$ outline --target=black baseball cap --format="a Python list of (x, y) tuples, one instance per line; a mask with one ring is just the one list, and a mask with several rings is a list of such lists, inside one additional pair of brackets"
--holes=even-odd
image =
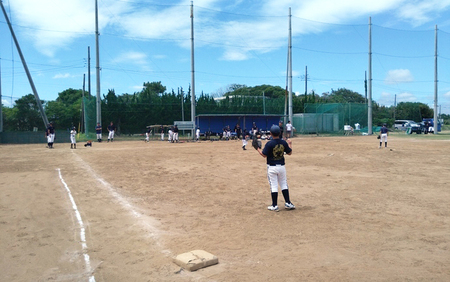
[(274, 135), (275, 136), (279, 136), (281, 132), (281, 130), (279, 126), (277, 125), (272, 125), (272, 127), (270, 129), (270, 133)]

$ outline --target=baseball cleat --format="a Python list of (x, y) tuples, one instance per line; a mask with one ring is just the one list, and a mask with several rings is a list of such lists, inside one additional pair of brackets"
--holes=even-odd
[(295, 205), (291, 203), (285, 203), (285, 208), (289, 210), (295, 209)]
[(277, 211), (278, 213), (279, 209), (278, 206), (268, 206), (268, 210), (273, 211)]

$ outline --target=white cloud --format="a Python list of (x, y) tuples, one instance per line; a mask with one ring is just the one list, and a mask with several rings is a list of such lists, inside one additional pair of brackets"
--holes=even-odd
[(122, 53), (122, 54), (112, 60), (113, 63), (132, 62), (130, 63), (141, 64), (146, 62), (147, 56), (145, 53), (139, 52), (135, 52), (131, 51), (131, 52)]
[(64, 79), (74, 77), (68, 73), (63, 73), (65, 74), (57, 74), (52, 77), (54, 79)]
[(385, 84), (391, 85), (395, 84), (411, 82), (414, 81), (413, 75), (411, 74), (410, 70), (406, 69), (398, 69), (394, 70), (389, 70), (385, 79)]
[(433, 19), (433, 13), (438, 12), (446, 8), (450, 5), (450, 0), (431, 0), (429, 1), (416, 1), (413, 3), (406, 3), (400, 6), (399, 7), (398, 15), (403, 19), (409, 22), (414, 26), (419, 26)]
[(448, 92), (446, 92), (446, 93), (442, 95), (445, 99), (450, 99), (450, 91)]
[(2, 105), (5, 107), (11, 107), (12, 105), (10, 101), (3, 99), (2, 100)]
[[(194, 4), (195, 28), (196, 46), (211, 44), (215, 47), (220, 46), (224, 49), (222, 58), (228, 60), (245, 60), (253, 57), (252, 52), (259, 54), (266, 53), (286, 45), (287, 37), (287, 19), (288, 7), (292, 7), (292, 15), (297, 18), (312, 20), (316, 22), (299, 21), (293, 30), (293, 35), (324, 31), (324, 26), (318, 22), (334, 23), (343, 23), (384, 12), (390, 12), (398, 14), (402, 20), (411, 21), (414, 25), (421, 24), (433, 18), (434, 14), (450, 6), (450, 0), (418, 0), (411, 4), (404, 0), (378, 0), (374, 1), (344, 0), (339, 1), (331, 0), (302, 1), (286, 0), (264, 0), (254, 4), (239, 0), (228, 2), (217, 0), (196, 0)], [(94, 35), (94, 20), (95, 16), (94, 1), (88, 0), (66, 0), (62, 1), (46, 0), (15, 0), (10, 2), (16, 24), (32, 27), (28, 30), (21, 27), (22, 32), (26, 31), (38, 50), (49, 57), (53, 56), (58, 49), (68, 47), (79, 38)], [(190, 48), (190, 7), (183, 1), (170, 1), (167, 6), (145, 5), (135, 1), (128, 2), (124, 1), (104, 0), (99, 2), (99, 31), (108, 30), (118, 36), (129, 36), (140, 40), (157, 39), (170, 39), (183, 48)], [(261, 15), (263, 17), (238, 17), (232, 21), (222, 21), (213, 10), (220, 10), (223, 4), (236, 11), (245, 8), (241, 13)], [(261, 48), (261, 46), (271, 46), (271, 48)]]
[(417, 98), (414, 94), (406, 92), (401, 93), (397, 94), (397, 103), (402, 102), (417, 102)]

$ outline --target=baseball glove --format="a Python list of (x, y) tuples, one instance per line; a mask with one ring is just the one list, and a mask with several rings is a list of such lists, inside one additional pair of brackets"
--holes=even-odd
[(382, 137), (379, 135), (378, 134), (377, 139), (380, 139)]
[(254, 138), (253, 137), (252, 144), (253, 147), (256, 151), (258, 148), (261, 149), (261, 142), (257, 140), (259, 139)]

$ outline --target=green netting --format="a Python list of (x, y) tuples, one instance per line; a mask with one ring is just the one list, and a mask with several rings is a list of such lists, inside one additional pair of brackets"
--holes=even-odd
[(301, 114), (295, 114), (293, 117), (293, 124), (296, 129), (296, 132), (301, 134), (322, 133), (332, 133), (339, 134), (343, 133), (351, 126), (354, 130), (358, 131), (357, 124), (359, 124), (359, 132), (367, 131), (367, 105), (365, 104), (348, 103), (342, 104), (332, 103), (334, 104), (305, 104), (305, 113)]
[(84, 110), (85, 128), (85, 132), (86, 138), (94, 138), (95, 136), (96, 116), (96, 98), (94, 97), (84, 97), (83, 101), (84, 103)]

